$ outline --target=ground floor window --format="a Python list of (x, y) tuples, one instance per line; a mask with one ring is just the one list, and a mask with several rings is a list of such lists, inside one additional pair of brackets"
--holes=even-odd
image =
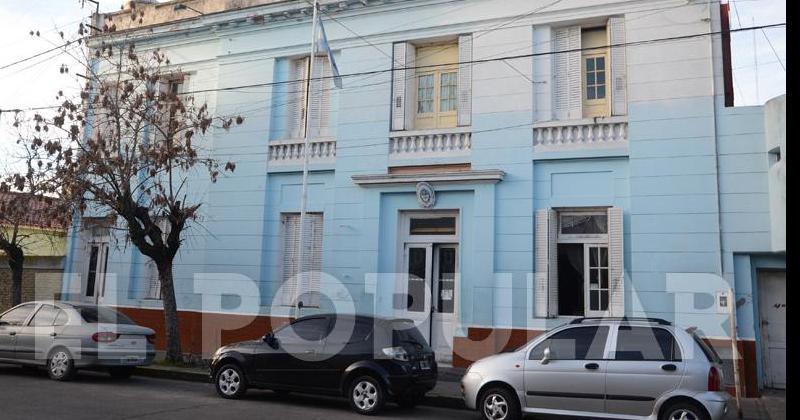
[(623, 287), (624, 272), (622, 258), (623, 247), (622, 222), (622, 210), (617, 208), (595, 209), (549, 209), (540, 211), (536, 217), (536, 261), (535, 310), (536, 316), (605, 316), (613, 313), (624, 314)]
[(305, 247), (301, 262), (300, 213), (282, 213), (281, 218), (282, 229), (281, 236), (282, 246), (281, 277), (283, 294), (282, 299), (284, 305), (293, 306), (300, 302), (306, 307), (319, 307), (320, 277), (322, 266), (323, 213), (307, 213), (304, 232), (305, 239), (303, 243)]

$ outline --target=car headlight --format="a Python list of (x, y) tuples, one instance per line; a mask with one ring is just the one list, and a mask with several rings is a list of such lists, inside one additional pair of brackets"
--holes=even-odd
[(403, 361), (409, 361), (409, 356), (407, 352), (404, 348), (400, 347), (389, 347), (381, 349), (385, 355), (394, 360)]
[(220, 347), (214, 352), (212, 356), (212, 360), (217, 358), (223, 351), (226, 348), (224, 347)]

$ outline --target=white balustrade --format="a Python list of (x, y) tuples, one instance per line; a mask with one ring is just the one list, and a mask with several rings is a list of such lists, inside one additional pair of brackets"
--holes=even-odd
[(590, 120), (548, 122), (534, 125), (533, 132), (533, 146), (534, 152), (551, 152), (598, 149), (603, 148), (628, 148), (628, 123), (626, 118), (612, 117), (598, 121)]
[(471, 132), (458, 128), (448, 130), (428, 130), (395, 132), (390, 134), (389, 151), (390, 158), (395, 159), (423, 158), (428, 157), (444, 157), (469, 156), (471, 149)]
[[(292, 139), (288, 140), (278, 140), (270, 141), (268, 163), (274, 165), (303, 165), (304, 157), (304, 139)], [(309, 155), (309, 162), (313, 164), (318, 163), (334, 163), (336, 154), (336, 141), (333, 139), (313, 139), (310, 144)]]

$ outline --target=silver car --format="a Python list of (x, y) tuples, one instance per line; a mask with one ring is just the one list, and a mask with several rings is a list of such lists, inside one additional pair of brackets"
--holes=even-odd
[(89, 304), (52, 301), (36, 301), (21, 304), (0, 314), (0, 362), (46, 367), (50, 378), (57, 380), (69, 380), (78, 368), (106, 368), (113, 377), (125, 378), (131, 376), (134, 366), (150, 365), (155, 355), (153, 341), (155, 334), (152, 329), (137, 325), (126, 316), (108, 307)]
[(600, 418), (671, 420), (719, 420), (727, 413), (730, 397), (722, 388), (722, 367), (720, 357), (695, 334), (676, 328), (666, 321), (652, 318), (579, 318), (566, 325), (553, 329), (512, 352), (494, 355), (477, 361), (470, 366), (461, 382), (462, 392), (466, 406), (479, 412), (483, 418), (494, 420), (515, 420), (528, 413)]

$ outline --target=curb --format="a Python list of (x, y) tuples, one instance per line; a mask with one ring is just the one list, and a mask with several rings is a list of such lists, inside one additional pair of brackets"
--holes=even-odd
[[(133, 375), (165, 379), (193, 382), (211, 383), (207, 373), (172, 369), (147, 367), (137, 367)], [(418, 405), (433, 407), (465, 410), (466, 408), (461, 397), (453, 397), (441, 395), (427, 395)]]
[(208, 373), (206, 373), (178, 370), (147, 367), (137, 367), (134, 371), (134, 375), (152, 377), (156, 378), (177, 380), (195, 382), (201, 382), (210, 383)]
[(441, 408), (455, 409), (462, 410), (466, 410), (466, 407), (462, 398), (451, 397), (439, 395), (434, 395), (432, 396), (426, 396), (420, 403), (420, 405), (425, 406)]

